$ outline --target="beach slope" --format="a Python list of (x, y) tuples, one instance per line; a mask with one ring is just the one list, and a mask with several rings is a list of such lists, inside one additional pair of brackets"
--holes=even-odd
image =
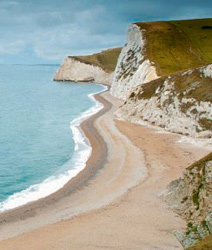
[(152, 128), (144, 127), (124, 121), (114, 120), (114, 113), (120, 103), (107, 92), (105, 92), (96, 98), (103, 103), (105, 107), (100, 113), (87, 120), (82, 126), (93, 147), (92, 154), (85, 169), (74, 179), (61, 190), (51, 196), (16, 210), (0, 215), (1, 240), (0, 245), (1, 250), (19, 249), (23, 250), (28, 249), (44, 250), (53, 249), (131, 249), (159, 249), (168, 250), (183, 249), (171, 231), (175, 229), (182, 229), (186, 226), (184, 221), (168, 209), (167, 205), (160, 199), (160, 195), (170, 182), (181, 175), (184, 168), (204, 156), (209, 151), (188, 144), (178, 143), (180, 136), (167, 133), (160, 133)]

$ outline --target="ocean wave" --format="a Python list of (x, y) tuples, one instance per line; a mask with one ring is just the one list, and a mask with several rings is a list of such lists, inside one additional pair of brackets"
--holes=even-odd
[(75, 145), (74, 152), (73, 156), (67, 164), (72, 168), (58, 175), (49, 177), (42, 182), (41, 183), (30, 186), (26, 189), (20, 192), (15, 193), (7, 198), (6, 200), (0, 203), (0, 212), (2, 212), (18, 207), (47, 196), (57, 191), (63, 187), (68, 181), (74, 177), (81, 171), (85, 168), (87, 161), (91, 154), (92, 149), (88, 140), (80, 128), (80, 124), (85, 120), (99, 111), (103, 108), (103, 105), (95, 100), (94, 95), (102, 92), (108, 89), (107, 87), (102, 85), (104, 89), (98, 92), (87, 95), (96, 105), (86, 111), (82, 113), (79, 117), (73, 120), (70, 124), (70, 128), (72, 131)]

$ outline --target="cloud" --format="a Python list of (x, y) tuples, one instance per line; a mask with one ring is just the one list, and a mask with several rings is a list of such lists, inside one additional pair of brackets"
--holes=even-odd
[(129, 23), (137, 21), (162, 20), (211, 17), (212, 2), (208, 0), (201, 1), (197, 0), (180, 0), (176, 1), (168, 0), (106, 0), (68, 0), (20, 0), (0, 1), (0, 31), (2, 35), (0, 41), (0, 55), (4, 55), (5, 59), (7, 55), (16, 54), (24, 59), (24, 53), (28, 53), (29, 48), (42, 60), (61, 61), (64, 56), (68, 54), (84, 54), (93, 52), (110, 47), (120, 46), (125, 43), (126, 31)]
[(0, 1), (0, 8), (3, 9), (9, 9), (14, 8), (19, 4), (17, 2), (13, 1)]
[(101, 50), (101, 49), (119, 45), (120, 40), (125, 40), (117, 34), (110, 35), (104, 34), (99, 35), (98, 33), (90, 35), (89, 30), (83, 28), (79, 30), (79, 27), (74, 24), (65, 24), (59, 27), (56, 27), (50, 31), (44, 33), (42, 32), (38, 33), (35, 37), (33, 42), (35, 51), (41, 58), (51, 60), (62, 60), (65, 56), (69, 54), (74, 55), (85, 54), (95, 52)]

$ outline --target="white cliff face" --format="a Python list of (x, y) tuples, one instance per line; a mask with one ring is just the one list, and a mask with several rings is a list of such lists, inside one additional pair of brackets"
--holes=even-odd
[(64, 61), (60, 67), (57, 71), (54, 78), (55, 81), (63, 81), (84, 82), (93, 82), (106, 84), (110, 84), (112, 76), (112, 74), (107, 73), (102, 69), (99, 67), (94, 65), (88, 64), (78, 61), (75, 59), (70, 57), (66, 57)]
[(186, 232), (175, 231), (174, 233), (177, 238), (185, 249), (195, 244), (208, 235), (212, 234), (212, 196), (211, 192), (212, 188), (212, 184), (211, 180), (212, 176), (212, 153), (211, 153), (200, 160), (184, 170), (182, 177), (172, 182), (163, 193), (161, 197), (170, 207), (171, 209), (187, 221), (187, 227)]
[[(148, 89), (145, 91), (141, 85), (134, 88), (133, 91), (124, 105), (120, 107), (116, 114), (119, 118), (128, 120), (136, 123), (143, 124), (144, 122), (161, 127), (169, 131), (194, 137), (207, 138), (212, 138), (212, 101), (199, 101), (188, 94), (191, 93), (197, 88), (201, 88), (205, 87), (200, 83), (206, 78), (212, 81), (212, 65), (209, 66), (200, 68), (194, 72), (190, 70), (180, 74), (178, 79), (176, 76), (168, 76), (165, 78), (157, 80), (161, 82), (150, 85), (153, 86), (157, 86), (155, 90)], [(183, 76), (186, 80), (189, 76), (192, 77), (199, 72), (199, 76), (191, 83), (189, 88), (182, 92), (178, 92), (176, 88), (176, 82)], [(149, 95), (148, 91), (152, 91), (153, 93)], [(203, 75), (202, 72), (206, 72)]]
[(212, 78), (212, 64), (208, 65), (207, 66), (202, 68), (201, 72), (203, 73), (203, 77), (208, 77)]
[(132, 88), (140, 84), (148, 82), (154, 79), (158, 78), (155, 68), (148, 58), (146, 58), (146, 49), (145, 30), (141, 30), (136, 24), (131, 24), (128, 31), (127, 42), (123, 48), (119, 57), (115, 71), (112, 83), (111, 90), (111, 94), (119, 99), (126, 100)]

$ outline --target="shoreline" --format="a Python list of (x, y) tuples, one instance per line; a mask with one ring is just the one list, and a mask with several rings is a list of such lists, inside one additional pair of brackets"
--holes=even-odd
[[(86, 166), (74, 177), (69, 180), (63, 187), (59, 189), (55, 192), (51, 194), (28, 203), (8, 210), (4, 211), (0, 213), (0, 228), (4, 223), (16, 220), (17, 216), (25, 219), (34, 215), (33, 210), (38, 209), (44, 205), (48, 204), (49, 205), (68, 195), (87, 184), (88, 181), (94, 177), (99, 169), (98, 163), (103, 163), (99, 165), (103, 165), (106, 160), (107, 150), (106, 144), (103, 139), (101, 135), (97, 132), (93, 124), (97, 118), (101, 116), (109, 110), (113, 105), (107, 101), (103, 98), (101, 96), (102, 93), (109, 91), (109, 86), (100, 84), (108, 88), (96, 94), (91, 94), (94, 98), (96, 102), (98, 102), (104, 106), (95, 113), (82, 121), (78, 127), (81, 131), (86, 140), (88, 140), (89, 145), (91, 148), (91, 153), (86, 162)], [(96, 151), (101, 151), (101, 158), (100, 155)], [(99, 146), (99, 150), (97, 149)]]
[[(31, 185), (25, 189), (21, 191), (15, 193), (11, 195), (5, 200), (0, 203), (0, 214), (4, 212), (8, 212), (13, 209), (17, 209), (18, 208), (39, 200), (55, 193), (65, 185), (80, 172), (86, 167), (86, 163), (91, 156), (92, 148), (88, 139), (84, 133), (81, 125), (83, 122), (99, 112), (99, 111), (105, 107), (98, 101), (93, 97), (108, 90), (108, 86), (101, 84), (103, 88), (102, 90), (95, 93), (88, 94), (88, 98), (94, 103), (90, 108), (80, 114), (80, 115), (70, 122), (70, 130), (72, 131), (74, 143), (74, 149), (72, 157), (69, 159), (67, 164), (71, 166), (66, 172), (62, 172), (57, 175), (51, 175), (41, 182)], [(26, 199), (23, 202), (23, 196)]]
[[(31, 249), (99, 249), (103, 247), (121, 249), (161, 249), (165, 250), (182, 249), (173, 234), (172, 230), (185, 227), (185, 223), (175, 214), (168, 209), (158, 196), (170, 181), (179, 177), (186, 166), (206, 154), (206, 150), (200, 149), (190, 145), (190, 147), (176, 144), (180, 136), (158, 133), (153, 129), (122, 121), (114, 120), (113, 114), (119, 104), (107, 91), (102, 94), (97, 94), (96, 99), (104, 103), (104, 108), (95, 115), (83, 122), (81, 126), (92, 147), (92, 153), (83, 170), (61, 189), (54, 194), (28, 205), (0, 214), (0, 221), (1, 239), (12, 238), (0, 242), (0, 248), (4, 250), (15, 249), (18, 243), (23, 250), (28, 249), (29, 244)], [(41, 233), (43, 242), (36, 241)]]

